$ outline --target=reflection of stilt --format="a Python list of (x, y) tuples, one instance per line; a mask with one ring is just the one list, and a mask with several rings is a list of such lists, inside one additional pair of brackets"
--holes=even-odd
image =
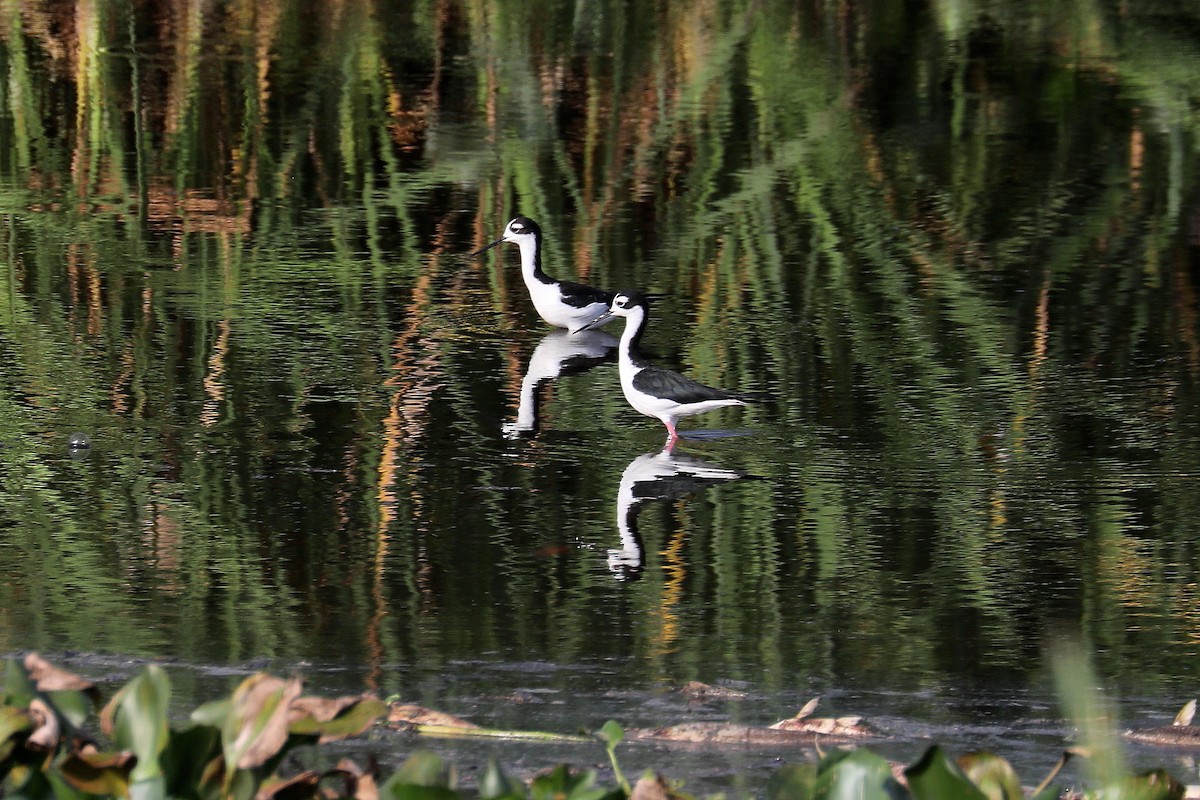
[(679, 498), (717, 484), (752, 477), (741, 471), (723, 468), (705, 460), (673, 452), (673, 448), (669, 446), (660, 451), (643, 454), (629, 463), (623, 472), (617, 494), (617, 523), (622, 547), (608, 550), (608, 564), (610, 570), (618, 580), (632, 580), (641, 576), (644, 548), (637, 527), (637, 518), (642, 504), (649, 500)]
[(537, 390), (544, 382), (569, 374), (578, 374), (610, 359), (619, 340), (604, 331), (588, 331), (572, 334), (564, 330), (556, 330), (547, 334), (537, 345), (530, 357), (522, 382), (516, 420), (502, 424), (502, 431), (507, 438), (515, 438), (536, 433), (538, 426)]

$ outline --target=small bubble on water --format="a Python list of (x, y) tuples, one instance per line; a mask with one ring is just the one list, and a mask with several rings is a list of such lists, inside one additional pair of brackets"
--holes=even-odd
[(91, 439), (84, 433), (80, 432), (76, 432), (69, 435), (67, 440), (68, 448), (72, 450), (79, 450), (91, 448)]

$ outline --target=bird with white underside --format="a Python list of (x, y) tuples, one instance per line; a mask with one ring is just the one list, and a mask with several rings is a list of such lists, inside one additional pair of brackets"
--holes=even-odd
[(608, 313), (585, 325), (584, 329), (601, 325), (615, 317), (623, 317), (626, 321), (618, 348), (618, 361), (620, 381), (625, 398), (634, 409), (643, 414), (658, 419), (666, 426), (668, 432), (667, 447), (672, 446), (679, 438), (675, 423), (681, 418), (728, 406), (744, 406), (760, 399), (753, 396), (704, 385), (676, 372), (654, 366), (641, 354), (640, 343), (649, 319), (649, 303), (644, 295), (633, 292), (618, 292), (612, 301)]
[(552, 278), (542, 270), (543, 235), (537, 223), (525, 216), (517, 216), (508, 223), (501, 238), (474, 252), (471, 256), (477, 256), (505, 242), (517, 243), (520, 251), (522, 276), (536, 310), (543, 320), (553, 326), (563, 328), (575, 333), (606, 314), (616, 293), (575, 282)]

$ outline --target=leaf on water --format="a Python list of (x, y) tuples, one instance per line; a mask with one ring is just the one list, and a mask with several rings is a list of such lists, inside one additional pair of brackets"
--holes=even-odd
[(29, 653), (24, 660), (24, 665), (29, 677), (34, 683), (39, 691), (45, 692), (66, 690), (84, 692), (94, 702), (98, 700), (99, 694), (94, 683), (66, 670), (54, 666), (36, 653)]
[(29, 705), (29, 714), (35, 726), (33, 731), (26, 740), (26, 745), (34, 749), (51, 753), (57, 749), (62, 737), (58, 717), (50, 707), (40, 698), (34, 698)]
[(1196, 699), (1192, 699), (1182, 707), (1174, 719), (1172, 724), (1176, 726), (1190, 726), (1194, 717), (1196, 709)]
[(259, 672), (244, 680), (233, 693), (231, 712), (226, 722), (223, 738), (226, 762), (240, 769), (249, 769), (260, 766), (279, 752), (287, 741), (289, 708), (302, 690), (302, 683), (298, 678), (282, 679)]
[(319, 743), (328, 743), (361, 734), (386, 712), (386, 708), (382, 701), (372, 695), (365, 694), (358, 696), (345, 696), (333, 699), (313, 697), (300, 697), (293, 700), (289, 708), (288, 732), (303, 735), (319, 735)]
[(388, 707), (387, 723), (392, 724), (437, 725), (450, 727), (469, 728), (480, 728), (476, 724), (452, 715), (416, 705), (409, 704), (391, 703)]
[(956, 762), (966, 775), (990, 800), (1021, 800), (1024, 796), (1018, 777), (1007, 760), (989, 752), (980, 751), (960, 755)]

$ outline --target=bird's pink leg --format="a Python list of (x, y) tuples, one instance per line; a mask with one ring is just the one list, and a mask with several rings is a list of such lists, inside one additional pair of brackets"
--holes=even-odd
[(679, 437), (674, 425), (671, 420), (663, 420), (667, 428), (669, 434), (667, 440), (667, 447), (673, 447), (676, 442), (678, 441)]

